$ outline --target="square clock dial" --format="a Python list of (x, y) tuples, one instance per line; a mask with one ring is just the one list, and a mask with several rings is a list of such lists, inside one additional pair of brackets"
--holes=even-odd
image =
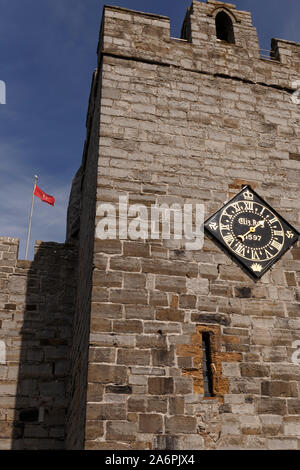
[(205, 221), (204, 225), (206, 234), (211, 238), (224, 250), (237, 261), (240, 266), (255, 280), (260, 279), (285, 252), (298, 240), (299, 232), (294, 228), (282, 217), (249, 186), (245, 186), (243, 190), (228, 202), (213, 215)]

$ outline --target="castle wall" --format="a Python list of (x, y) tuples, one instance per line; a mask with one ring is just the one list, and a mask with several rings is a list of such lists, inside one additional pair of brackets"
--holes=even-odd
[(74, 286), (76, 251), (71, 245), (37, 242), (34, 261), (18, 260), (19, 241), (12, 238), (0, 237), (0, 285), (1, 289), (0, 300), (0, 449), (5, 450), (14, 449), (18, 450), (59, 449), (64, 448), (65, 432), (65, 421), (69, 381), (70, 359), (69, 355), (72, 337)]
[[(97, 182), (97, 166), (99, 155), (99, 142), (101, 91), (101, 75), (95, 71), (93, 78), (87, 121), (87, 134), (82, 165), (73, 182), (73, 188), (70, 199), (67, 228), (67, 239), (73, 242), (78, 248), (78, 276), (76, 280), (77, 290), (73, 328), (73, 337), (71, 353), (71, 377), (70, 400), (68, 410), (66, 430), (67, 428), (66, 449), (80, 449), (84, 447), (86, 406), (87, 398), (87, 387), (87, 379), (89, 351), (90, 319), (92, 284), (92, 279), (94, 267), (93, 257), (94, 253), (94, 236)], [(95, 428), (100, 434), (102, 429), (102, 423), (96, 423)]]
[[(189, 252), (179, 240), (95, 240), (90, 335), (85, 449), (298, 449), (300, 440), (299, 393), (299, 365), (292, 363), (293, 343), (300, 339), (299, 306), (300, 253), (299, 242), (259, 282), (255, 283), (206, 237), (203, 250)], [(299, 172), (300, 168), (299, 107), (291, 101), (292, 85), (299, 71), (299, 45), (276, 40), (281, 62), (259, 59), (257, 37), (249, 14), (228, 7), (236, 19), (236, 45), (211, 40), (213, 13), (220, 3), (210, 1), (206, 4), (195, 2), (187, 18), (186, 31), (190, 31), (189, 41), (170, 39), (168, 18), (111, 7), (105, 7), (99, 49), (102, 66), (102, 91), (97, 192), (97, 207), (104, 202), (117, 203), (119, 194), (128, 196), (129, 204), (204, 203), (207, 216), (213, 213), (246, 184), (250, 185), (293, 225), (299, 228)], [(202, 340), (204, 332), (210, 332), (214, 374), (214, 397), (204, 398)]]
[[(253, 281), (207, 237), (201, 250), (189, 251), (183, 240), (148, 239), (144, 241), (128, 239), (100, 240), (96, 229), (103, 216), (98, 209), (103, 202), (118, 206), (120, 196), (126, 196), (129, 204), (142, 204), (147, 207), (157, 204), (204, 204), (206, 218), (248, 183), (292, 225), (299, 229), (300, 167), (299, 107), (291, 98), (300, 70), (299, 44), (277, 39), (272, 40), (272, 60), (261, 60), (256, 32), (249, 13), (236, 10), (234, 5), (209, 0), (205, 3), (193, 1), (184, 21), (181, 39), (171, 39), (169, 18), (112, 7), (104, 8), (98, 51), (98, 67), (93, 76), (87, 119), (87, 133), (82, 164), (74, 179), (68, 212), (66, 244), (38, 242), (33, 262), (18, 260), (18, 240), (0, 237), (0, 449), (300, 449), (300, 365), (293, 360), (300, 337), (300, 246), (299, 241), (258, 283)], [(215, 17), (223, 8), (233, 22), (235, 45), (216, 39)], [(212, 363), (212, 397), (205, 396), (204, 365), (204, 344), (209, 338)]]

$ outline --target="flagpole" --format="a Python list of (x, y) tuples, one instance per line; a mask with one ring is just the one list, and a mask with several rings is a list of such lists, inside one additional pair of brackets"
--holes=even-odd
[(30, 238), (31, 230), (32, 220), (34, 205), (34, 194), (37, 183), (38, 177), (39, 176), (35, 175), (34, 188), (33, 190), (32, 201), (31, 209), (29, 223), (27, 240), (26, 247), (25, 256), (25, 260), (29, 259), (28, 258), (28, 253)]

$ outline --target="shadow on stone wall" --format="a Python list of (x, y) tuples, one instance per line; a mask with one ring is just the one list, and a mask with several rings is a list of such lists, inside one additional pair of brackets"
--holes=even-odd
[[(17, 320), (24, 323), (15, 341), (15, 351), (20, 350), (20, 356), (18, 372), (15, 411), (13, 429), (12, 449), (29, 450), (47, 449), (52, 450), (64, 448), (65, 436), (65, 421), (68, 402), (68, 396), (70, 369), (70, 352), (72, 337), (72, 329), (76, 288), (76, 251), (72, 245), (64, 244), (38, 242), (36, 246), (36, 253), (34, 261), (17, 261), (16, 270), (14, 276), (15, 289), (14, 300), (18, 312), (18, 304), (24, 303), (24, 290), (25, 294), (24, 320), (21, 311), (17, 316)], [(15, 358), (16, 364), (19, 358)]]

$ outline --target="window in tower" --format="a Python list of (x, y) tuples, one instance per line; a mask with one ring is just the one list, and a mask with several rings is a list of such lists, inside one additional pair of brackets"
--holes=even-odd
[(235, 43), (233, 25), (231, 18), (223, 11), (222, 11), (217, 14), (216, 19), (216, 30), (217, 38), (223, 41), (234, 44)]
[(202, 366), (204, 387), (204, 397), (214, 397), (213, 389), (212, 364), (211, 358), (210, 343), (210, 335), (207, 331), (202, 334)]

